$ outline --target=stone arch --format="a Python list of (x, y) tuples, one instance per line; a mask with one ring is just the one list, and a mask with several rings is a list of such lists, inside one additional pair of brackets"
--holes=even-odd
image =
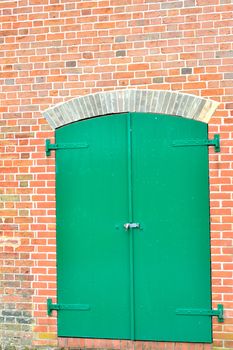
[(55, 129), (77, 121), (87, 119), (92, 117), (116, 113), (133, 112), (140, 112), (179, 116), (185, 118), (198, 120), (202, 122), (208, 123), (211, 117), (215, 111), (219, 103), (212, 100), (189, 94), (178, 92), (159, 90), (126, 89), (124, 90), (116, 90), (96, 93), (74, 98), (68, 101), (56, 105), (46, 110), (42, 113), (52, 128)]

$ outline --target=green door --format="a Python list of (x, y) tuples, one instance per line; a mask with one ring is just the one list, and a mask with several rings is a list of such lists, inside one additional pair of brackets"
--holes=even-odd
[(142, 224), (143, 231), (134, 232), (134, 254), (135, 306), (135, 335), (137, 339), (168, 341), (211, 342), (211, 316), (187, 316), (175, 314), (177, 309), (206, 309), (211, 310), (210, 273), (208, 168), (208, 148), (204, 146), (194, 146), (174, 147), (173, 143), (184, 140), (207, 139), (207, 124), (181, 118), (150, 115), (137, 114), (132, 117), (133, 183), (133, 197), (134, 219)]
[(130, 338), (129, 293), (129, 237), (121, 228), (128, 217), (127, 190), (127, 122), (124, 116), (103, 117), (72, 124), (56, 131), (56, 143), (79, 144), (81, 148), (60, 149), (56, 153), (57, 228), (58, 304), (74, 305), (73, 310), (66, 309), (58, 311), (58, 335), (74, 337), (125, 338)]
[(169, 341), (211, 342), (211, 316), (184, 315), (176, 313), (178, 309), (211, 309), (209, 227), (208, 166), (208, 150), (206, 146), (186, 146), (187, 140), (199, 139), (207, 139), (207, 126), (199, 122), (176, 117), (147, 114), (132, 113), (95, 118), (72, 124), (56, 131), (56, 142), (70, 144), (70, 148), (58, 149), (56, 154), (57, 192), (57, 253), (58, 275), (58, 303), (67, 306), (58, 311), (58, 336)]

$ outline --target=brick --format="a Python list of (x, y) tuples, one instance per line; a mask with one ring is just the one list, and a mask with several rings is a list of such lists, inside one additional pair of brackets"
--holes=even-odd
[(184, 7), (195, 7), (196, 5), (196, 0), (188, 0), (184, 1)]
[(181, 70), (181, 74), (192, 74), (192, 68), (182, 68)]
[(15, 84), (15, 80), (13, 79), (6, 79), (5, 82), (6, 85), (14, 85)]
[(229, 57), (233, 57), (233, 50), (228, 50), (230, 51), (217, 51), (216, 53), (216, 57), (219, 58)]
[(19, 199), (21, 198), (17, 195), (0, 195), (0, 201), (7, 202), (13, 202), (21, 200)]
[(116, 57), (126, 56), (126, 51), (124, 50), (120, 50), (116, 51)]
[(183, 6), (183, 1), (176, 1), (172, 2), (165, 2), (161, 4), (161, 8), (164, 9), (182, 8)]
[(149, 65), (144, 63), (142, 64), (130, 64), (128, 67), (129, 70), (135, 71), (140, 70), (144, 71), (148, 69), (149, 67)]
[(224, 73), (224, 79), (232, 79), (233, 81), (233, 73)]
[(67, 61), (66, 63), (66, 67), (76, 67), (76, 61)]
[(164, 82), (164, 78), (162, 77), (154, 77), (153, 79), (153, 83), (157, 83), (155, 84), (159, 83), (163, 83)]
[(118, 36), (115, 38), (115, 42), (118, 43), (125, 42), (126, 41), (126, 37), (124, 36)]

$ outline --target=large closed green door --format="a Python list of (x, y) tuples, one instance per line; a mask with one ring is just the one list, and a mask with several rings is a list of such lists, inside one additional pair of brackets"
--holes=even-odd
[[(168, 341), (211, 342), (211, 316), (197, 315), (197, 310), (211, 310), (209, 227), (208, 171), (208, 146), (193, 146), (195, 140), (207, 140), (207, 126), (202, 123), (177, 117), (138, 113), (130, 113), (90, 119), (58, 129), (56, 133), (56, 142), (64, 145), (56, 150), (57, 178), (58, 303), (62, 306), (58, 313), (58, 336)], [(178, 310), (191, 310), (187, 316)]]

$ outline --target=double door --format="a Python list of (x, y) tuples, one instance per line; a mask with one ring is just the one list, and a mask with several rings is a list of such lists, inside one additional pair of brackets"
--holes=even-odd
[(177, 117), (138, 113), (128, 113), (95, 118), (68, 125), (56, 131), (56, 142), (72, 145), (56, 151), (57, 229), (58, 304), (65, 306), (58, 311), (58, 336), (70, 337), (126, 339), (141, 340), (207, 342), (211, 342), (211, 316), (179, 313), (179, 310), (211, 309), (209, 227), (208, 160), (208, 149), (204, 146), (188, 146), (188, 139), (207, 139), (207, 126), (202, 123)]

